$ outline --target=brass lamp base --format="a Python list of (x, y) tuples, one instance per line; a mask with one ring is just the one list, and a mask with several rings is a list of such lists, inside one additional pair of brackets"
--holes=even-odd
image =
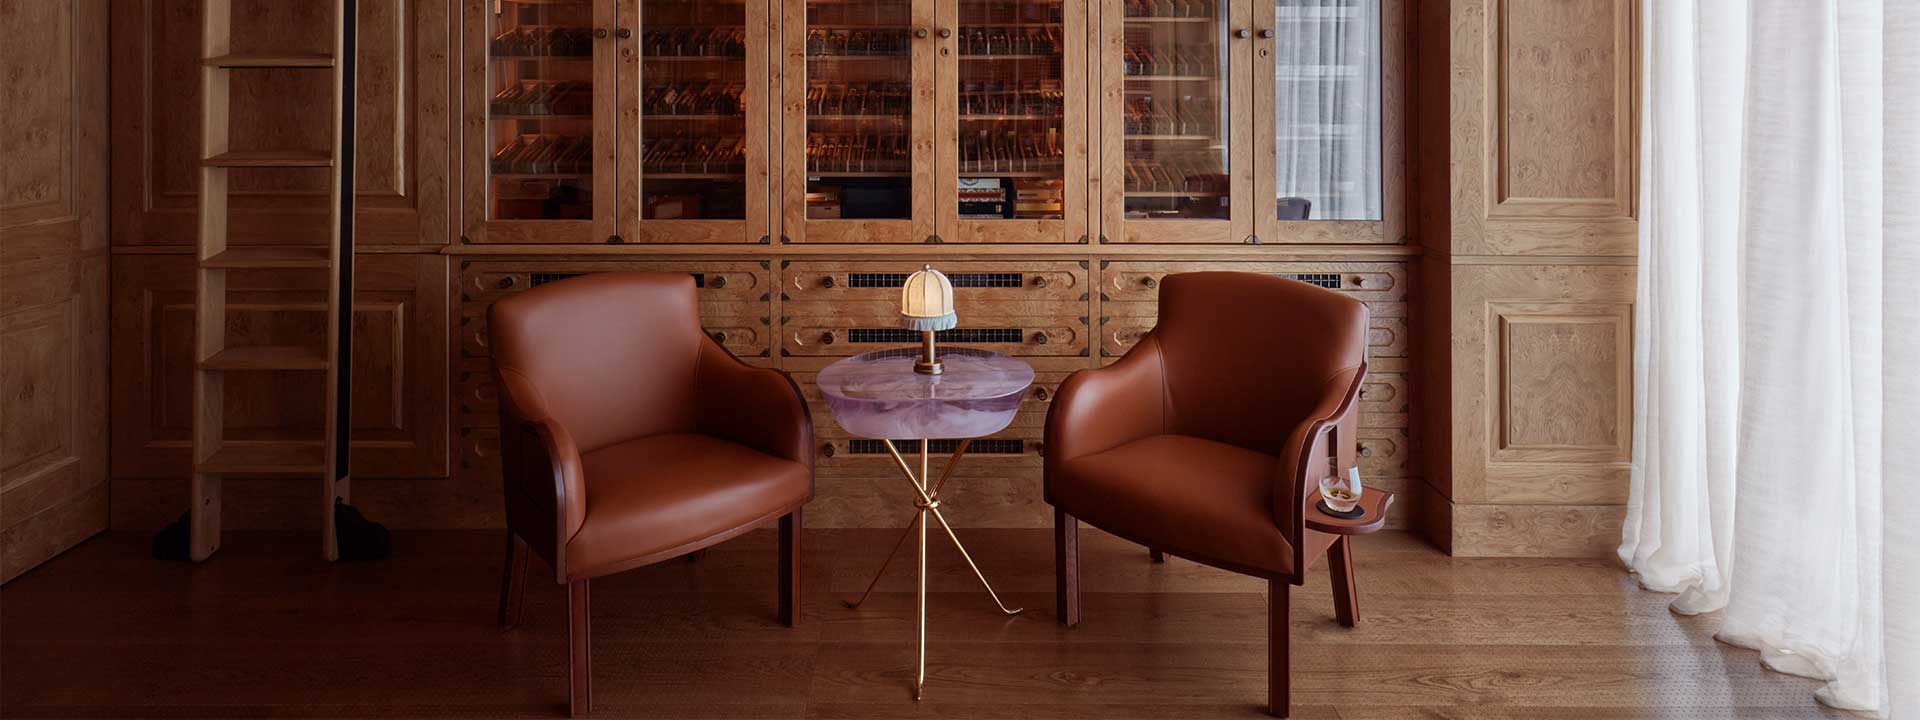
[(931, 331), (923, 331), (923, 356), (915, 361), (913, 368), (917, 373), (923, 374), (938, 375), (943, 373), (944, 369), (936, 354), (935, 341), (935, 333)]

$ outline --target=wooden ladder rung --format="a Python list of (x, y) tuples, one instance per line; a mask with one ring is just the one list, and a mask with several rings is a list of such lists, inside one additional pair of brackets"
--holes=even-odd
[(326, 448), (319, 443), (281, 442), (250, 442), (244, 443), (224, 442), (206, 461), (196, 465), (196, 472), (206, 473), (257, 474), (303, 474), (320, 475), (326, 471)]
[(332, 364), (323, 350), (302, 346), (242, 346), (222, 349), (199, 364), (202, 370), (328, 370)]
[(201, 262), (202, 268), (244, 269), (259, 268), (331, 268), (332, 262), (329, 248), (324, 246), (233, 246)]
[(329, 151), (321, 150), (247, 150), (225, 152), (203, 160), (201, 165), (211, 167), (329, 167), (333, 165), (333, 159)]
[(320, 53), (293, 53), (283, 54), (261, 53), (233, 53), (203, 59), (203, 65), (212, 67), (233, 68), (331, 68), (336, 64), (332, 55)]

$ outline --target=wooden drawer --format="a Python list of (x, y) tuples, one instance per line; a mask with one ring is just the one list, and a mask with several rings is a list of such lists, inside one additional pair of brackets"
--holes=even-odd
[(1360, 393), (1359, 402), (1359, 426), (1370, 428), (1409, 428), (1410, 395), (1408, 389), (1408, 375), (1400, 373), (1370, 371)]
[[(1104, 359), (1111, 361), (1123, 356), (1140, 338), (1153, 329), (1157, 319), (1153, 314), (1157, 309), (1156, 303), (1106, 303), (1104, 307), (1100, 344)], [(1376, 314), (1370, 318), (1368, 359), (1406, 357), (1409, 352), (1409, 331), (1407, 319), (1403, 317), (1387, 317)], [(1389, 306), (1400, 306), (1396, 310), (1405, 309), (1403, 304), (1388, 303)]]
[(1365, 477), (1405, 477), (1410, 475), (1411, 451), (1408, 432), (1404, 429), (1362, 427), (1358, 428), (1358, 461)]
[[(1073, 315), (1033, 316), (1001, 314), (988, 309), (974, 308), (971, 313), (963, 304), (959, 327), (942, 333), (942, 344), (965, 346), (1020, 356), (1087, 356), (1089, 341), (1084, 311)], [(897, 310), (850, 310), (830, 315), (794, 315), (790, 304), (782, 319), (783, 352), (790, 356), (844, 356), (877, 350), (916, 346), (920, 341), (920, 333), (902, 328)]]
[[(968, 309), (991, 306), (1010, 308), (1032, 303), (1048, 312), (1058, 311), (1057, 305), (1070, 303), (1083, 309), (1088, 292), (1088, 271), (1086, 262), (1035, 262), (949, 262), (936, 265), (954, 283), (956, 304), (965, 320)], [(789, 261), (782, 264), (782, 299), (789, 303), (831, 303), (836, 307), (845, 307), (847, 303), (866, 304), (898, 310), (901, 288), (908, 275), (925, 267), (925, 263), (899, 262), (839, 262)]]
[(772, 335), (770, 324), (771, 274), (769, 261), (480, 261), (466, 263), (461, 270), (460, 340), (464, 357), (488, 357), (486, 311), (493, 301), (508, 294), (582, 274), (620, 271), (685, 272), (696, 278), (702, 323), (705, 329), (733, 353), (746, 359), (771, 357)]
[(1383, 302), (1405, 302), (1408, 293), (1407, 268), (1406, 263), (1334, 262), (1102, 262), (1100, 277), (1102, 299), (1109, 302), (1157, 302), (1159, 283), (1167, 274), (1208, 271), (1232, 271), (1270, 274), (1306, 282), (1345, 293), (1372, 305)]

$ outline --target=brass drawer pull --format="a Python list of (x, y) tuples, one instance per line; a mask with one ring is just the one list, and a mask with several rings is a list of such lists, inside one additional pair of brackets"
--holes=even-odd
[(1048, 400), (1050, 393), (1045, 387), (1036, 387), (1034, 393), (1035, 399), (1043, 402)]
[(727, 342), (728, 334), (724, 331), (715, 331), (711, 333), (712, 338), (718, 343), (723, 344)]
[(726, 287), (727, 282), (724, 276), (714, 276), (706, 279), (707, 288), (722, 289)]
[(1371, 446), (1364, 444), (1360, 444), (1357, 452), (1360, 457), (1370, 457), (1374, 454)]
[(1049, 286), (1049, 282), (1047, 278), (1043, 276), (1037, 276), (1033, 278), (1033, 285), (1037, 288), (1045, 288)]
[(1143, 278), (1142, 283), (1147, 289), (1155, 289), (1158, 287), (1159, 283), (1156, 278), (1150, 276)]
[(820, 454), (825, 457), (830, 458), (834, 457), (836, 451), (834, 446), (830, 443), (823, 443), (820, 448)]
[(833, 344), (835, 340), (834, 335), (831, 331), (822, 333), (819, 342), (823, 345), (829, 345)]
[(1045, 345), (1049, 343), (1049, 336), (1045, 331), (1034, 332), (1033, 339), (1034, 344)]
[(515, 284), (515, 278), (511, 276), (507, 276), (500, 279), (496, 284), (499, 289), (511, 289)]
[(821, 287), (829, 289), (834, 288), (836, 283), (833, 275), (823, 276), (820, 282)]

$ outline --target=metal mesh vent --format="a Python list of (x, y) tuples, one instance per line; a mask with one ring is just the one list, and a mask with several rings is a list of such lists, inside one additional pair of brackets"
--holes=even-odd
[(1280, 277), (1304, 282), (1328, 289), (1338, 290), (1342, 288), (1342, 276), (1337, 273), (1293, 273), (1291, 274), (1279, 274)]
[[(955, 288), (1023, 288), (1025, 284), (1023, 273), (954, 273), (947, 276)], [(910, 273), (848, 273), (848, 286), (854, 288), (896, 288), (903, 287)]]
[[(1025, 452), (1024, 440), (1003, 438), (975, 439), (968, 447), (969, 454), (1017, 455)], [(859, 455), (887, 455), (883, 440), (871, 439), (854, 439), (849, 441), (849, 453)], [(957, 448), (960, 441), (955, 439), (935, 439), (928, 444), (929, 453), (951, 455)], [(920, 446), (920, 440), (893, 440), (896, 449), (903, 454), (918, 453)]]
[[(533, 273), (531, 277), (531, 286), (535, 287), (554, 282), (583, 275), (588, 273)], [(693, 278), (697, 287), (705, 287), (704, 273), (689, 273)]]
[[(1019, 328), (956, 328), (937, 332), (936, 340), (943, 343), (1021, 343), (1024, 339), (1024, 331)], [(920, 332), (903, 328), (855, 328), (848, 331), (849, 342), (867, 344), (892, 344), (916, 342), (920, 340)]]

